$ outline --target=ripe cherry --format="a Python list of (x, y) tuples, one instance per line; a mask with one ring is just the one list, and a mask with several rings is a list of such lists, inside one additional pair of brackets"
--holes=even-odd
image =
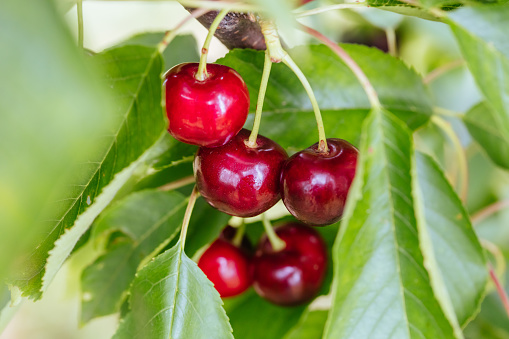
[(311, 300), (319, 291), (326, 273), (327, 265), (327, 254), (326, 247), (318, 232), (311, 228), (298, 223), (289, 223), (274, 229), (276, 233), (286, 244), (286, 248), (275, 253), (266, 235), (262, 238), (258, 246), (253, 263), (254, 287), (256, 292), (262, 297), (277, 305), (292, 306), (304, 303)]
[(349, 189), (355, 174), (358, 151), (354, 146), (342, 139), (331, 138), (326, 140), (329, 149), (327, 153), (318, 152), (318, 143), (293, 155), (285, 164), (281, 176), (282, 199), (289, 212), (299, 220), (311, 225), (321, 226), (335, 223), (341, 218)]
[(232, 139), (240, 130), (246, 121), (250, 103), (249, 95), (247, 87), (240, 75), (232, 68), (217, 64), (207, 64), (207, 75), (207, 79), (200, 81), (195, 78), (199, 63), (185, 63), (176, 66), (169, 70), (165, 76), (166, 110), (169, 121), (169, 131), (177, 140), (194, 145), (211, 147), (222, 146)]
[(242, 217), (251, 217), (264, 212), (274, 205), (280, 198), (280, 173), (284, 162), (288, 157), (284, 149), (273, 141), (265, 137), (258, 135), (255, 147), (248, 146), (250, 131), (243, 129), (233, 138), (231, 142), (221, 147), (211, 148), (200, 147), (194, 161), (194, 169), (198, 190), (203, 197), (210, 205), (223, 212), (232, 215)]
[(228, 297), (240, 294), (250, 287), (252, 283), (252, 274), (249, 257), (242, 251), (230, 243), (222, 239), (217, 239), (202, 255), (198, 261), (198, 265), (208, 278), (214, 285), (221, 297)]

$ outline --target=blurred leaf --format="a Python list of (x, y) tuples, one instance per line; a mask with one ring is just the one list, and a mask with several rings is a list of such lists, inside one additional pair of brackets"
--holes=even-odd
[(292, 328), (291, 331), (284, 336), (283, 339), (301, 339), (322, 338), (324, 329), (328, 314), (328, 311), (324, 310), (306, 310), (299, 321), (297, 325)]
[(306, 308), (305, 306), (291, 307), (283, 307), (274, 305), (263, 299), (256, 294), (253, 289), (240, 296), (235, 300), (225, 299), (225, 308), (229, 317), (234, 333), (236, 339), (257, 339), (261, 338), (268, 339), (281, 339), (293, 326), (297, 324), (301, 315)]
[(54, 0), (55, 4), (56, 3), (58, 10), (62, 13), (67, 13), (72, 7), (76, 5), (77, 1), (78, 0)]
[(509, 134), (509, 45), (507, 37), (509, 10), (508, 6), (493, 6), (464, 7), (449, 14), (448, 21), (457, 40), (463, 55), (481, 91), (486, 98), (488, 103), (493, 109), (491, 113), (497, 127), (505, 135)]
[[(162, 55), (164, 60), (164, 69), (166, 70), (178, 64), (186, 62), (199, 62), (200, 59), (197, 48), (197, 43), (193, 35), (180, 35), (175, 37), (171, 43), (164, 51)], [(144, 33), (138, 34), (120, 43), (117, 47), (131, 45), (138, 45), (150, 47), (155, 47), (160, 43), (164, 36), (164, 33), (160, 32)]]
[(51, 1), (30, 0), (25, 2), (8, 0), (0, 2), (0, 71), (3, 80), (0, 86), (0, 232), (0, 276), (2, 278), (15, 260), (17, 265), (21, 261), (18, 256), (33, 249), (41, 238), (51, 231), (52, 225), (42, 222), (41, 216), (51, 200), (51, 196), (58, 196), (63, 188), (68, 190), (65, 173), (75, 162), (82, 162), (100, 155), (101, 136), (109, 129), (112, 115), (110, 101), (105, 94), (104, 87), (97, 76), (98, 72), (87, 64), (53, 5)]
[(421, 252), (423, 231), (418, 222), (414, 208), (413, 185), (414, 172), (412, 138), (409, 130), (389, 112), (373, 110), (364, 125), (356, 177), (350, 191), (346, 209), (333, 252), (335, 274), (332, 289), (332, 307), (330, 311), (324, 338), (384, 338), (462, 338), (461, 331), (454, 318), (450, 305), (437, 280), (438, 269), (433, 265), (429, 246), (422, 247), (425, 252)]
[(131, 312), (121, 322), (116, 334), (113, 338), (118, 339), (126, 338), (130, 339), (143, 338), (157, 339), (212, 338), (233, 338), (226, 314), (221, 306), (222, 302), (219, 295), (212, 284), (194, 262), (187, 257), (183, 250), (180, 240), (174, 247), (155, 258), (137, 274), (130, 291), (130, 300)]
[(509, 323), (505, 309), (500, 300), (499, 296), (495, 291), (486, 297), (482, 305), (481, 311), (474, 321), (471, 322), (465, 330), (466, 339), (475, 339), (479, 338), (486, 339), (509, 339)]
[(394, 29), (400, 24), (404, 17), (405, 16), (391, 12), (387, 11), (383, 11), (379, 9), (375, 8), (366, 8), (368, 9), (363, 9), (359, 11), (360, 15), (373, 25), (381, 29), (385, 29), (390, 28)]
[(470, 222), (469, 217), (460, 200), (447, 180), (436, 162), (430, 157), (421, 153), (417, 153), (417, 169), (419, 186), (422, 196), (420, 200), (423, 204), (425, 221), (431, 238), (435, 257), (459, 322), (463, 326), (475, 316), (479, 309), (484, 296), (488, 278), (485, 255)]
[(122, 232), (127, 238), (116, 238), (108, 248), (107, 252), (84, 270), (81, 277), (82, 295), (82, 303), (81, 320), (84, 324), (93, 318), (110, 314), (118, 311), (139, 266), (145, 258), (149, 257), (170, 242), (179, 231), (186, 206), (186, 198), (177, 192), (143, 191), (128, 196), (104, 212), (94, 225), (94, 236), (106, 237), (114, 231)]
[(480, 103), (471, 109), (463, 118), (464, 122), (473, 138), (478, 142), (495, 164), (506, 169), (509, 169), (509, 135), (497, 122), (496, 118), (497, 114), (485, 103)]
[[(313, 45), (293, 49), (289, 51), (296, 62), (305, 74), (313, 88), (322, 112), (327, 137), (339, 137), (357, 144), (360, 136), (361, 125), (371, 106), (363, 89), (354, 75), (338, 57), (324, 45)], [(342, 44), (345, 49), (364, 71), (377, 91), (384, 106), (393, 111), (413, 129), (418, 127), (428, 121), (431, 111), (431, 99), (419, 76), (401, 61), (373, 48), (363, 46)], [(316, 125), (313, 111), (307, 95), (297, 77), (284, 64), (273, 64), (264, 105), (264, 112), (261, 125), (261, 134), (274, 139), (284, 147), (304, 148), (316, 142)], [(237, 70), (246, 82), (251, 96), (251, 113), (255, 109), (263, 66), (264, 55), (262, 51), (242, 50), (234, 50), (218, 61)], [(246, 125), (250, 129), (252, 122), (250, 118)]]
[(111, 201), (127, 180), (146, 162), (164, 151), (164, 144), (157, 143), (165, 133), (165, 121), (161, 107), (161, 85), (162, 59), (157, 50), (144, 47), (129, 46), (113, 49), (97, 55), (93, 60), (106, 71), (106, 82), (115, 92), (117, 123), (102, 140), (102, 152), (70, 170), (73, 180), (64, 193), (55, 199), (55, 211), (46, 220), (51, 226), (51, 232), (43, 236), (40, 243), (29, 257), (23, 273), (16, 283), (26, 295), (39, 298), (63, 263), (79, 239), (97, 216)]

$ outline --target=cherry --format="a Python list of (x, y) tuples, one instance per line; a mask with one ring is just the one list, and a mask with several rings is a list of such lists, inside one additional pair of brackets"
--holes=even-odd
[(319, 226), (328, 225), (336, 222), (341, 218), (349, 189), (355, 174), (358, 150), (346, 140), (331, 138), (326, 140), (329, 149), (327, 153), (318, 152), (318, 143), (293, 155), (285, 164), (281, 175), (282, 199), (289, 212), (299, 220), (311, 225)]
[(237, 247), (222, 239), (216, 239), (202, 255), (198, 261), (198, 265), (203, 272), (214, 285), (221, 297), (228, 297), (240, 294), (250, 287), (252, 283), (252, 274), (249, 257)]
[(168, 131), (178, 140), (192, 145), (212, 147), (222, 146), (232, 139), (240, 130), (246, 121), (250, 103), (249, 95), (247, 87), (240, 75), (232, 68), (216, 64), (207, 64), (207, 78), (201, 82), (195, 78), (199, 63), (183, 63), (172, 68), (165, 75), (166, 110), (169, 121)]
[(274, 205), (280, 198), (280, 171), (288, 155), (282, 147), (268, 138), (258, 135), (255, 147), (248, 146), (250, 131), (243, 129), (229, 143), (221, 147), (211, 148), (200, 147), (194, 161), (194, 169), (198, 190), (205, 200), (213, 207), (227, 214), (242, 217), (251, 217), (264, 212)]
[(263, 237), (258, 246), (253, 263), (254, 289), (260, 296), (275, 304), (285, 306), (292, 306), (304, 303), (311, 300), (319, 291), (326, 273), (327, 263), (327, 254), (326, 247), (318, 232), (311, 228), (295, 222), (274, 228), (276, 233), (287, 245), (282, 251), (275, 252), (266, 236)]

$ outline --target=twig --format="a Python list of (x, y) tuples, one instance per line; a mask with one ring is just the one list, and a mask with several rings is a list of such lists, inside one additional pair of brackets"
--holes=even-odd
[(509, 207), (509, 200), (503, 200), (494, 203), (486, 207), (480, 211), (474, 214), (471, 218), (471, 220), (473, 224), (477, 224), (484, 220), (495, 213), (501, 210)]
[(497, 292), (498, 293), (504, 308), (507, 314), (507, 315), (509, 319), (509, 298), (504, 288), (500, 282), (491, 264), (489, 262), (488, 264), (490, 277), (495, 285)]

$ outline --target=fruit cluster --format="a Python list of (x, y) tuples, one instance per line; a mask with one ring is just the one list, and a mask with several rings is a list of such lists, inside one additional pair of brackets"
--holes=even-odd
[[(281, 198), (290, 213), (305, 224), (315, 226), (323, 226), (337, 222), (341, 217), (349, 189), (354, 176), (358, 152), (354, 146), (341, 139), (326, 139), (289, 157), (284, 149), (271, 139), (243, 129), (249, 111), (250, 101), (248, 89), (240, 75), (230, 67), (214, 64), (206, 65), (206, 78), (197, 80), (199, 65), (195, 63), (186, 63), (175, 66), (167, 73), (165, 79), (166, 111), (169, 121), (169, 132), (179, 141), (199, 146), (193, 165), (197, 188), (202, 197), (213, 207), (230, 215), (244, 218), (259, 215), (275, 205)], [(239, 249), (224, 235), (210, 246), (200, 259), (199, 265), (223, 297), (236, 295), (247, 289), (253, 281), (255, 290), (263, 297), (279, 305), (294, 305), (310, 300), (319, 290), (326, 268), (326, 249), (317, 232), (301, 224), (293, 223), (276, 229), (276, 233), (285, 244), (284, 250), (276, 251), (266, 236), (260, 242), (251, 264), (248, 253)]]
[(228, 297), (237, 295), (248, 289), (252, 284), (256, 292), (262, 297), (275, 304), (283, 306), (292, 306), (304, 303), (312, 299), (319, 291), (326, 273), (327, 265), (327, 253), (325, 245), (318, 232), (302, 224), (293, 222), (275, 228), (275, 232), (285, 244), (285, 248), (279, 252), (274, 250), (267, 236), (262, 237), (253, 256), (253, 249), (245, 236), (239, 248), (231, 242), (236, 229), (227, 226), (220, 237), (202, 254), (197, 264), (207, 276), (222, 297)]

